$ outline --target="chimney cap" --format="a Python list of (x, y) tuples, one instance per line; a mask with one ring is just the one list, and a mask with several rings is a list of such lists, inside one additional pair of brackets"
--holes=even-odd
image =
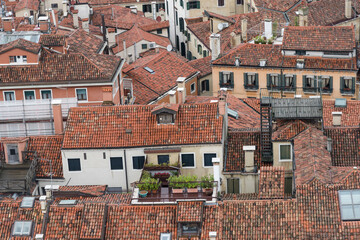
[(171, 90), (167, 93), (170, 95), (172, 95), (176, 94), (176, 91), (175, 90)]
[(184, 77), (177, 77), (179, 78), (175, 81), (179, 83), (179, 82), (183, 82), (187, 79)]
[(243, 151), (255, 151), (256, 150), (256, 146), (254, 145), (250, 145), (252, 146), (243, 146)]
[(212, 158), (212, 163), (220, 163), (220, 158)]
[(184, 91), (184, 88), (178, 88), (179, 93), (180, 92)]
[(59, 185), (46, 185), (45, 188), (45, 190), (59, 190)]
[(44, 195), (42, 196), (40, 196), (39, 200), (42, 201), (46, 201), (46, 196)]
[(209, 232), (209, 237), (216, 237), (217, 236), (217, 232), (213, 231), (211, 232)]

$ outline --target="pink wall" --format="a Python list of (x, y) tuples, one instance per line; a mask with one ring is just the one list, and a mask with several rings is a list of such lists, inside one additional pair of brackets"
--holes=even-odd
[(12, 49), (12, 50), (5, 52), (0, 55), (0, 64), (9, 64), (10, 62), (9, 56), (27, 56), (27, 63), (38, 63), (38, 54), (36, 54), (20, 49)]

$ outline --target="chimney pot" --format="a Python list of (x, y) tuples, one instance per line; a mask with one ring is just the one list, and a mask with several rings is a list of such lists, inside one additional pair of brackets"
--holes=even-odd
[(241, 22), (241, 33), (242, 41), (245, 42), (247, 41), (247, 19), (242, 19)]
[(221, 52), (221, 44), (220, 40), (221, 36), (220, 34), (216, 34), (214, 33), (210, 35), (210, 46), (212, 58), (212, 61), (216, 60), (219, 56)]
[(79, 10), (72, 10), (73, 18), (73, 22), (74, 28), (79, 28), (78, 12), (78, 11)]
[(352, 13), (352, 8), (351, 4), (352, 6), (352, 1), (350, 0), (345, 0), (345, 17), (349, 19), (350, 17), (351, 19)]
[(172, 90), (170, 91), (169, 92), (169, 100), (170, 104), (176, 104), (176, 91)]
[(82, 29), (88, 32), (89, 32), (89, 19), (88, 18), (84, 18), (83, 20), (82, 18)]

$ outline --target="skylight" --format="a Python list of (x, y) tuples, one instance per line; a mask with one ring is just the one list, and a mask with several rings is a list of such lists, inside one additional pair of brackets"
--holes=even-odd
[(229, 108), (227, 110), (228, 115), (236, 119), (240, 118), (239, 117), (239, 115), (236, 111)]
[(152, 74), (154, 74), (155, 71), (148, 67), (144, 67), (145, 70)]
[(345, 98), (336, 98), (335, 101), (335, 107), (345, 107), (347, 106), (347, 102)]
[(17, 236), (30, 236), (32, 227), (32, 221), (15, 221), (12, 235)]
[(59, 205), (75, 205), (77, 201), (78, 200), (61, 200), (59, 203)]
[(34, 205), (35, 197), (23, 197), (20, 207), (23, 208), (32, 208)]
[(160, 238), (160, 240), (171, 240), (171, 233), (161, 233)]
[(343, 190), (339, 191), (339, 196), (341, 215), (341, 219), (344, 220), (360, 220), (360, 190)]

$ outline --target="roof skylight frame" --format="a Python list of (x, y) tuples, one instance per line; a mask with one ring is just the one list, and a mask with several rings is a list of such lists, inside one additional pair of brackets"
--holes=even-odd
[(12, 236), (31, 236), (33, 224), (33, 221), (15, 221), (13, 227), (12, 232)]
[(23, 197), (21, 204), (20, 203), (20, 208), (33, 208), (34, 206), (35, 201), (35, 197)]
[(68, 199), (66, 200), (60, 200), (58, 204), (59, 206), (63, 206), (76, 205), (77, 201), (78, 200)]
[(148, 67), (144, 67), (145, 70), (152, 74), (156, 73), (155, 72), (155, 71)]

